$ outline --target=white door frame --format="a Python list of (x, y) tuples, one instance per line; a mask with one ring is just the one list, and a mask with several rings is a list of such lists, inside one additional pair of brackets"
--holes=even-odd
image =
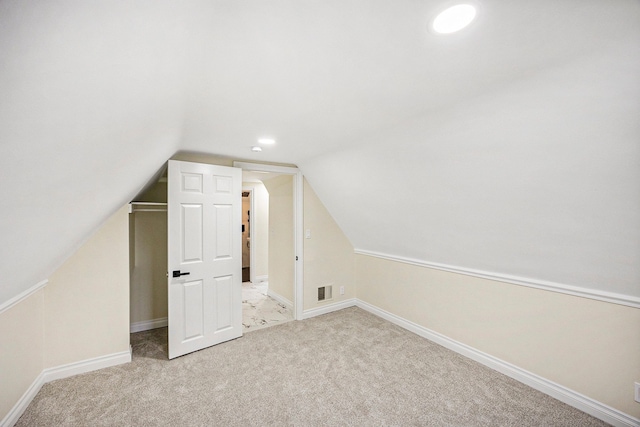
[[(249, 187), (243, 186), (242, 188), (243, 192), (248, 191), (250, 195), (249, 196), (250, 207), (249, 226), (249, 232), (255, 236), (254, 203), (254, 187)], [(255, 284), (255, 249), (254, 251), (255, 244), (252, 238), (249, 249), (250, 263), (250, 282)]]
[(294, 267), (294, 316), (295, 320), (302, 320), (303, 312), (303, 292), (304, 288), (303, 277), (303, 246), (304, 242), (303, 237), (303, 177), (301, 171), (295, 167), (287, 167), (264, 164), (234, 161), (232, 166), (241, 168), (245, 171), (267, 172), (292, 175), (294, 188), (293, 193), (294, 217), (294, 260), (292, 260)]

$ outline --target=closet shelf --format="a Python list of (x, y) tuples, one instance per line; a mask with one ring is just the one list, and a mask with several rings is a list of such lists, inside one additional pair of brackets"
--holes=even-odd
[[(134, 202), (130, 202), (129, 213), (144, 212), (167, 212), (167, 202), (138, 202), (132, 201)], [(141, 208), (137, 208), (136, 206), (141, 206)]]

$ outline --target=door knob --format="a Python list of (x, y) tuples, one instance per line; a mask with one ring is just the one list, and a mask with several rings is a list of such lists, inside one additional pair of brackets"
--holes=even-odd
[(190, 274), (190, 272), (187, 272), (181, 273), (180, 270), (174, 270), (172, 273), (172, 275), (174, 278)]

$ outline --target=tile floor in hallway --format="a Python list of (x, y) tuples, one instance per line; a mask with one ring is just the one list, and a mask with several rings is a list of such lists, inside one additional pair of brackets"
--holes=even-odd
[(246, 282), (242, 284), (243, 333), (287, 322), (293, 320), (293, 315), (292, 310), (267, 295), (268, 286), (268, 282), (254, 283)]

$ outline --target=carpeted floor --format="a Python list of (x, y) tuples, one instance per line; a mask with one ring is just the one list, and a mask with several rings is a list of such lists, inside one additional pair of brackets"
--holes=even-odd
[(299, 322), (292, 322), (244, 334), (242, 338), (168, 361), (166, 354), (166, 328), (132, 334), (134, 358), (132, 363), (52, 382), (44, 386), (18, 422), (18, 426), (415, 426), (600, 426), (604, 423), (535, 390), (357, 308), (351, 308)]

